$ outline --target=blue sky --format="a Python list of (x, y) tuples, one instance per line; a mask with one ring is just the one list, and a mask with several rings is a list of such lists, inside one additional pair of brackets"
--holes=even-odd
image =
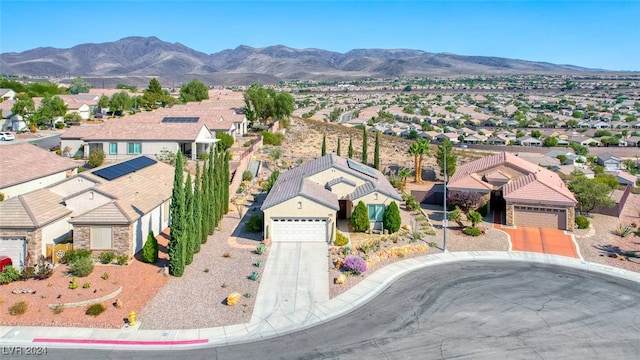
[(319, 1), (111, 1), (1, 0), (0, 5), (0, 52), (18, 52), (45, 46), (68, 48), (79, 44), (108, 42), (129, 36), (155, 36), (167, 42), (179, 42), (203, 53), (212, 53), (242, 45), (257, 47), (284, 45), (295, 48), (317, 48), (341, 52), (362, 48), (405, 48), (465, 55), (495, 56), (614, 70), (640, 70), (640, 1), (479, 1), (341, 1), (337, 0)]

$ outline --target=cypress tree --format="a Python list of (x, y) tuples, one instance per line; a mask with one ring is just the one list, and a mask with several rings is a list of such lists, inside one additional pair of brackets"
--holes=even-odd
[(341, 142), (339, 136), (338, 139), (336, 152), (337, 156), (341, 156)]
[(150, 263), (152, 264), (158, 262), (158, 252), (159, 248), (157, 240), (152, 231), (150, 231), (147, 239), (143, 247), (142, 252), (142, 261), (146, 263)]
[(209, 166), (208, 170), (209, 180), (208, 188), (207, 205), (209, 209), (208, 212), (208, 234), (211, 235), (214, 233), (216, 224), (215, 223), (215, 217), (216, 219), (215, 210), (215, 186), (214, 159), (215, 154), (212, 146), (211, 147), (209, 159)]
[(380, 157), (379, 136), (379, 132), (376, 132), (375, 144), (374, 149), (374, 168), (378, 170), (380, 169)]
[(353, 149), (352, 138), (350, 135), (349, 139), (348, 152), (348, 158), (351, 159), (353, 158)]
[(369, 229), (369, 220), (368, 211), (366, 206), (361, 200), (354, 209), (352, 215), (350, 222), (351, 225), (356, 232), (363, 232)]
[(208, 194), (209, 190), (209, 179), (208, 162), (204, 160), (202, 173), (201, 198), (201, 234), (202, 244), (206, 243), (208, 238), (209, 232), (209, 208), (208, 204), (209, 200)]
[(191, 174), (188, 172), (185, 184), (185, 216), (184, 221), (185, 225), (184, 232), (185, 256), (185, 265), (189, 265), (193, 262), (193, 258), (195, 250), (194, 239), (195, 241), (193, 214), (193, 198), (192, 187)]
[(362, 163), (366, 165), (368, 165), (368, 153), (367, 134), (366, 125), (365, 128), (363, 130), (363, 135), (362, 154)]
[(179, 277), (183, 275), (185, 266), (184, 249), (184, 228), (185, 208), (184, 210), (185, 200), (183, 174), (183, 163), (181, 151), (178, 150), (176, 156), (176, 164), (174, 178), (172, 198), (170, 209), (171, 218), (170, 235), (170, 239), (168, 244), (169, 264), (169, 273), (173, 276)]
[(396, 232), (400, 229), (401, 223), (401, 218), (399, 210), (397, 204), (394, 200), (389, 206), (387, 206), (383, 215), (383, 228), (388, 230), (390, 234)]
[(321, 156), (325, 156), (326, 154), (326, 136), (324, 133), (323, 136), (321, 150)]
[(230, 182), (230, 176), (229, 165), (231, 153), (227, 150), (225, 153), (223, 169), (224, 174), (223, 181), (222, 185), (224, 190), (224, 202), (223, 213), (226, 214), (229, 212), (229, 204), (230, 196), (229, 192)]
[(196, 170), (193, 199), (194, 201), (193, 217), (194, 223), (194, 253), (199, 253), (201, 249), (202, 237), (202, 219), (201, 221), (202, 214), (201, 203), (202, 201), (200, 169), (199, 162), (196, 162)]

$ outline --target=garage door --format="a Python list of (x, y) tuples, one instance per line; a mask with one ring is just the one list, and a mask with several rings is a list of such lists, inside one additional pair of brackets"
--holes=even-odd
[(24, 264), (25, 254), (25, 238), (0, 238), (0, 255), (4, 256), (8, 256), (12, 259), (13, 267), (21, 269)]
[(566, 230), (566, 209), (560, 208), (533, 207), (527, 206), (514, 206), (515, 214), (514, 224), (517, 226), (548, 228)]
[(327, 219), (291, 218), (277, 218), (271, 220), (271, 231), (272, 241), (277, 242), (327, 242)]

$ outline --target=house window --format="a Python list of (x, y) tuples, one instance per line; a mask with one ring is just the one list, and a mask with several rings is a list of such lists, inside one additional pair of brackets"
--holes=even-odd
[(128, 143), (127, 146), (127, 153), (130, 154), (141, 154), (141, 143)]
[(109, 154), (113, 155), (117, 154), (118, 150), (118, 144), (116, 142), (113, 142), (109, 143)]
[(106, 249), (112, 249), (112, 227), (91, 227), (91, 234), (90, 245), (91, 249), (97, 249), (95, 250)]
[(369, 220), (373, 222), (373, 221), (378, 222), (382, 222), (385, 209), (385, 205), (383, 204), (371, 204), (373, 205), (368, 205), (368, 210)]

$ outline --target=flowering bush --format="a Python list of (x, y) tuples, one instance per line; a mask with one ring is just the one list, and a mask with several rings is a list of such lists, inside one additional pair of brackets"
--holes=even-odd
[(364, 272), (367, 270), (367, 266), (365, 261), (361, 258), (356, 256), (350, 256), (345, 259), (343, 263), (343, 267), (348, 271), (356, 275)]

